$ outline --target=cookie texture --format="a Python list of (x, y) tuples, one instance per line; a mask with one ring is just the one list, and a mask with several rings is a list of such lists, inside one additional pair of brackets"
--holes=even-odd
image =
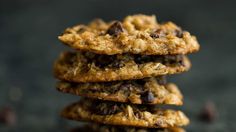
[(97, 100), (85, 99), (81, 99), (80, 102), (72, 104), (64, 109), (61, 114), (64, 118), (81, 121), (87, 121), (105, 124), (115, 125), (132, 126), (136, 127), (159, 128), (175, 127), (187, 125), (189, 123), (189, 119), (180, 111), (170, 110), (165, 110), (159, 109), (155, 107), (152, 105), (139, 105), (119, 103), (109, 102), (101, 102)]
[(164, 77), (158, 77), (154, 78), (148, 78), (136, 80), (120, 81), (111, 82), (91, 83), (74, 83), (66, 82), (62, 81), (57, 83), (57, 88), (58, 90), (63, 92), (91, 98), (110, 101), (127, 103), (140, 104), (161, 104), (178, 105), (182, 105), (183, 103), (183, 97), (181, 93), (175, 84), (171, 83), (166, 83), (166, 81)]
[(191, 64), (187, 57), (183, 55), (170, 55), (160, 56), (154, 55), (152, 56), (128, 54), (116, 55), (100, 55), (89, 52), (65, 52), (60, 55), (59, 59), (55, 62), (54, 69), (54, 74), (56, 78), (63, 80), (74, 82), (98, 82), (111, 81), (122, 80), (141, 79), (146, 77), (150, 77), (163, 75), (180, 73), (186, 71), (190, 69)]
[(119, 126), (110, 125), (94, 124), (89, 124), (82, 126), (71, 129), (70, 132), (184, 132), (186, 131), (182, 128), (177, 127), (167, 128), (141, 128), (135, 127)]
[(195, 52), (199, 50), (199, 45), (195, 37), (188, 32), (183, 30), (172, 22), (168, 22), (160, 24), (156, 21), (156, 17), (153, 15), (151, 16), (139, 14), (138, 15), (128, 16), (122, 21), (105, 22), (100, 19), (96, 19), (87, 25), (77, 25), (73, 27), (66, 29), (62, 35), (58, 37), (63, 43), (72, 47), (79, 50), (94, 52), (94, 53), (111, 55), (116, 54), (130, 53), (135, 54), (156, 55), (179, 54), (185, 54)]

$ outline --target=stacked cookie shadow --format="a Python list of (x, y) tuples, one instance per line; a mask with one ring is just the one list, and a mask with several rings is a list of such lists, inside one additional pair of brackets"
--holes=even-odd
[(166, 81), (165, 75), (181, 73), (189, 70), (191, 65), (186, 54), (199, 51), (199, 45), (195, 37), (188, 32), (183, 30), (171, 22), (161, 24), (157, 23), (155, 16), (148, 16), (140, 14), (138, 15), (128, 16), (122, 21), (105, 22), (99, 19), (93, 21), (87, 25), (78, 25), (67, 29), (59, 38), (63, 43), (73, 48), (74, 51), (63, 52), (55, 63), (54, 68), (55, 77), (60, 80), (57, 84), (57, 89), (62, 92), (77, 95), (83, 97), (78, 101), (68, 106), (63, 110), (61, 115), (65, 118), (80, 121), (93, 122), (89, 126), (85, 126), (85, 130), (96, 131), (116, 132), (121, 131), (152, 131), (179, 132), (184, 131), (181, 127), (188, 124), (189, 120), (182, 111), (167, 108), (172, 105), (179, 106), (183, 104), (183, 96), (176, 85)]

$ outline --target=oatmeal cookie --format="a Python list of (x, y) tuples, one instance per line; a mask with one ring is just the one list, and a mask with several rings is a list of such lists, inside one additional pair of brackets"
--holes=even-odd
[(182, 105), (183, 103), (183, 97), (181, 93), (175, 84), (171, 83), (166, 83), (166, 81), (164, 77), (158, 77), (156, 78), (148, 78), (136, 80), (118, 81), (112, 82), (90, 83), (73, 83), (62, 81), (58, 82), (57, 84), (57, 88), (58, 90), (63, 92), (91, 98), (111, 101), (127, 103), (129, 102), (135, 104), (161, 104), (178, 105)]
[(93, 52), (99, 54), (105, 54), (110, 55), (127, 53), (149, 55), (156, 55), (179, 54), (185, 54), (194, 52), (198, 51), (200, 47), (196, 38), (188, 32), (183, 30), (172, 22), (168, 22), (161, 24), (156, 21), (156, 17), (153, 15), (151, 16), (139, 14), (138, 15), (128, 16), (122, 21), (105, 22), (100, 19), (96, 19), (87, 25), (77, 25), (73, 27), (66, 29), (62, 35), (58, 37), (60, 41), (69, 46), (79, 50)]
[(60, 55), (54, 66), (54, 74), (56, 78), (72, 82), (98, 82), (111, 81), (122, 80), (141, 79), (146, 77), (150, 77), (163, 75), (180, 73), (186, 71), (190, 68), (191, 64), (187, 57), (183, 55), (167, 55), (163, 56), (153, 55), (136, 55), (132, 54), (112, 55), (100, 55), (89, 52), (65, 52)]
[(147, 128), (133, 127), (129, 127), (109, 125), (95, 124), (89, 124), (82, 126), (71, 129), (70, 132), (185, 132), (185, 130), (184, 129), (179, 127), (165, 128)]
[(163, 110), (158, 108), (153, 105), (139, 105), (119, 103), (101, 101), (99, 100), (95, 100), (87, 99), (88, 98), (80, 100), (80, 101), (69, 106), (64, 109), (61, 114), (64, 118), (80, 121), (87, 121), (105, 124), (116, 125), (130, 126), (139, 127), (155, 128), (159, 128), (178, 127), (187, 125), (189, 123), (189, 119), (185, 116), (185, 114), (180, 111), (178, 111), (167, 109)]

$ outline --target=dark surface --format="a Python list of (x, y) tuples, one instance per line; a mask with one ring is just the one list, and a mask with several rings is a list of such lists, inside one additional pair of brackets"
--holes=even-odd
[[(57, 92), (54, 87), (56, 81), (52, 76), (52, 68), (53, 62), (61, 51), (68, 49), (57, 40), (57, 36), (67, 27), (79, 23), (86, 23), (97, 17), (101, 17), (106, 20), (119, 19), (129, 14), (141, 13), (152, 14), (156, 14), (159, 21), (173, 21), (185, 29), (196, 35), (201, 45), (201, 51), (197, 54), (190, 55), (193, 65), (192, 69), (190, 72), (172, 77), (170, 78), (179, 85), (185, 96), (185, 103), (182, 108), (190, 117), (192, 122), (187, 128), (188, 131), (199, 132), (231, 132), (236, 131), (235, 123), (236, 119), (235, 113), (236, 109), (235, 104), (236, 68), (236, 36), (236, 10), (234, 0), (222, 1), (217, 0), (213, 1), (200, 0), (196, 1), (191, 0), (141, 0), (137, 1), (131, 0), (88, 0), (84, 1), (74, 0), (69, 1), (65, 0), (41, 0), (37, 1), (29, 0), (1, 0), (0, 3), (0, 103), (0, 109), (6, 107), (10, 107), (16, 112), (17, 122), (14, 127), (9, 127), (3, 124), (0, 125), (0, 131), (56, 131), (66, 131), (71, 125), (76, 123), (62, 119), (57, 115), (63, 107), (71, 102), (76, 101), (78, 97)], [(218, 119), (212, 123), (208, 123), (198, 120), (198, 115), (207, 100), (214, 101), (219, 114)]]

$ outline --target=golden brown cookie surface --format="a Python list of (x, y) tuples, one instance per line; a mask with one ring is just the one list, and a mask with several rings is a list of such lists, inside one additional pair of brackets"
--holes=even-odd
[(101, 102), (97, 100), (85, 99), (80, 101), (80, 102), (72, 104), (64, 109), (61, 114), (64, 118), (81, 121), (87, 121), (105, 124), (115, 125), (132, 126), (138, 127), (157, 128), (177, 127), (186, 125), (189, 123), (189, 119), (180, 111), (170, 110), (163, 110), (156, 108), (151, 105), (138, 105), (128, 104), (109, 102)]
[(200, 47), (197, 41), (195, 36), (192, 36), (188, 31), (184, 31), (173, 23), (169, 22), (162, 24), (157, 23), (155, 16), (150, 16), (139, 14), (140, 15), (127, 16), (122, 22), (118, 21), (109, 22), (107, 23), (99, 19), (93, 21), (88, 25), (79, 25), (66, 29), (64, 33), (59, 38), (62, 42), (76, 49), (93, 52), (99, 54), (106, 54), (110, 55), (117, 54), (130, 53), (135, 54), (156, 55), (179, 54), (185, 54), (194, 52), (199, 50)]
[(165, 79), (162, 77), (159, 77), (155, 78), (149, 78), (137, 80), (121, 81), (112, 82), (90, 83), (78, 83), (62, 82), (64, 81), (58, 82), (57, 87), (58, 90), (63, 92), (91, 98), (118, 102), (138, 104), (163, 104), (178, 105), (182, 105), (183, 103), (183, 97), (181, 93), (176, 85), (172, 83), (166, 83)]
[(152, 55), (154, 56), (124, 54), (120, 55), (111, 55), (113, 56), (106, 55), (102, 55), (94, 54), (90, 52), (65, 52), (60, 55), (54, 66), (54, 73), (56, 78), (63, 80), (74, 82), (101, 82), (121, 80), (141, 79), (147, 77), (151, 77), (169, 74), (173, 74), (180, 73), (186, 71), (190, 69), (191, 64), (187, 57), (183, 55), (168, 55), (162, 56)]

